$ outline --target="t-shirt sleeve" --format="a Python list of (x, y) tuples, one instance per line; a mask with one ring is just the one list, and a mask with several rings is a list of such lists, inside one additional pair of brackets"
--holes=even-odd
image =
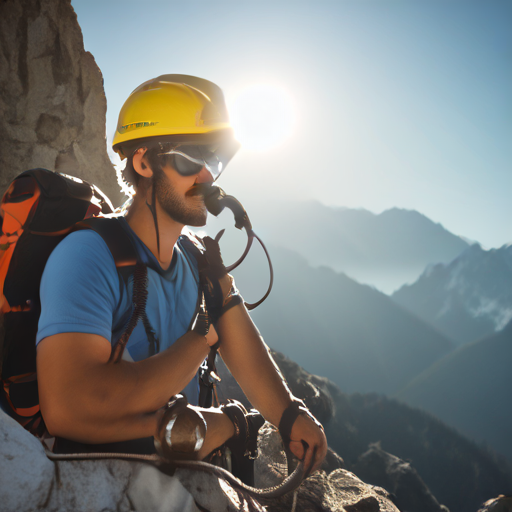
[(40, 289), (41, 309), (36, 343), (51, 335), (68, 332), (75, 332), (97, 334), (111, 341), (113, 315), (119, 301), (120, 292), (119, 279), (114, 260), (104, 240), (93, 230), (83, 230), (69, 235), (55, 248), (48, 260), (42, 276)]

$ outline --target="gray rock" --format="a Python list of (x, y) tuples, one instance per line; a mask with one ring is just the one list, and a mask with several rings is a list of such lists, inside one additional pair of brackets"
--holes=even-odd
[(236, 489), (224, 480), (216, 477), (208, 473), (183, 469), (176, 470), (176, 476), (184, 487), (190, 492), (197, 504), (198, 504), (209, 512), (234, 512), (238, 511), (251, 512), (264, 512), (264, 507), (258, 502), (246, 494)]
[[(0, 410), (0, 502), (2, 512), (30, 512), (35, 511), (72, 512), (199, 512), (196, 501), (212, 512), (232, 512), (243, 509), (244, 499), (226, 483), (211, 475), (179, 469), (174, 476), (165, 475), (155, 468), (143, 463), (116, 460), (64, 461), (53, 462), (48, 459), (40, 442)], [(259, 512), (263, 507), (252, 504), (248, 511)]]
[[(0, 500), (2, 511), (6, 512), (23, 510), (28, 512), (42, 508), (48, 499), (55, 475), (53, 463), (47, 459), (38, 440), (23, 429), (13, 420), (0, 411)], [(23, 506), (21, 506), (20, 498), (23, 494)]]
[(383, 489), (366, 484), (352, 473), (343, 469), (338, 469), (329, 474), (324, 471), (318, 471), (305, 480), (296, 492), (266, 503), (269, 512), (288, 512), (292, 510), (303, 512), (399, 512), (398, 508), (392, 503), (387, 492)]
[[(295, 505), (295, 510), (303, 512), (311, 511), (334, 512), (397, 512), (398, 510), (392, 502), (388, 493), (383, 489), (366, 484), (352, 473), (338, 467), (334, 470), (322, 469), (311, 476), (303, 482), (296, 492), (274, 500), (260, 500), (263, 504), (267, 505), (269, 512), (289, 512)], [(288, 471), (286, 458), (279, 433), (274, 427), (267, 423), (261, 428), (258, 443), (259, 453), (255, 465), (255, 484), (259, 487), (269, 487), (279, 484), (286, 476)], [(340, 464), (344, 463), (339, 459), (334, 458)], [(322, 468), (326, 468), (325, 462)]]
[(379, 443), (370, 444), (368, 451), (361, 455), (352, 467), (353, 471), (366, 481), (385, 488), (395, 496), (397, 506), (402, 510), (413, 510), (417, 512), (440, 512), (447, 511), (446, 507), (441, 506), (411, 464), (382, 450)]
[(479, 512), (512, 512), (512, 496), (501, 495), (496, 498), (491, 499), (487, 501), (483, 504), (483, 508), (479, 509)]
[(113, 167), (107, 155), (105, 135), (106, 101), (101, 73), (92, 55), (84, 50), (82, 34), (74, 11), (69, 0), (5, 0), (0, 3), (0, 114), (0, 137), (2, 141), (0, 148), (0, 190), (5, 190), (12, 179), (24, 170), (40, 167), (77, 176), (95, 184), (109, 196), (115, 205), (120, 205), (122, 198)]
[[(77, 512), (100, 511), (111, 511), (127, 512), (138, 509), (132, 506), (125, 492), (126, 488), (133, 479), (136, 474), (137, 465), (132, 465), (128, 462), (116, 460), (103, 460), (99, 461), (80, 461), (52, 462), (54, 477), (49, 490), (48, 500), (41, 509), (50, 511), (61, 512), (72, 510)], [(23, 493), (17, 496), (22, 497)]]

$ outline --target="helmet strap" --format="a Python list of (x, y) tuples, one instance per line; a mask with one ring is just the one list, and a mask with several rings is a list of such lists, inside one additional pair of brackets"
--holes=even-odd
[(155, 208), (156, 202), (156, 185), (153, 173), (152, 186), (152, 194), (151, 205), (146, 201), (146, 205), (147, 205), (152, 214), (156, 233), (157, 250), (160, 258), (160, 244), (158, 224), (157, 217), (156, 206)]

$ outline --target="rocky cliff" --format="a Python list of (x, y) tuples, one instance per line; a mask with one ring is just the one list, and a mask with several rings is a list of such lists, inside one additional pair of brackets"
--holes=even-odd
[(102, 75), (92, 55), (84, 50), (82, 32), (69, 0), (2, 0), (0, 4), (0, 122), (0, 190), (5, 190), (11, 179), (24, 170), (41, 167), (77, 176), (93, 182), (109, 196), (115, 205), (120, 204), (122, 196), (106, 151), (105, 128), (106, 103)]

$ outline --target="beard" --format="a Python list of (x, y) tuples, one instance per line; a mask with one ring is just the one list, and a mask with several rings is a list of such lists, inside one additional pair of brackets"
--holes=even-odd
[[(202, 194), (194, 190), (183, 197), (179, 196), (169, 180), (167, 178), (164, 172), (157, 172), (154, 176), (155, 195), (162, 209), (175, 221), (182, 224), (197, 227), (206, 225), (207, 213)], [(187, 198), (194, 198), (191, 205), (187, 203)]]

